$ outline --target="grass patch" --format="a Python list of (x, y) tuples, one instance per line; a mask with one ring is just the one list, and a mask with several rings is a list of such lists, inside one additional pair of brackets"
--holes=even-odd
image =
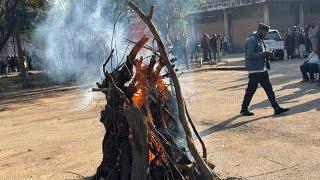
[(26, 89), (43, 88), (55, 85), (57, 85), (57, 83), (56, 83), (51, 80), (43, 73), (29, 73), (28, 78), (29, 85), (27, 86), (24, 85), (21, 79), (18, 74), (19, 73), (14, 73), (16, 74), (12, 74), (9, 76), (0, 78), (0, 93), (7, 92), (22, 90)]

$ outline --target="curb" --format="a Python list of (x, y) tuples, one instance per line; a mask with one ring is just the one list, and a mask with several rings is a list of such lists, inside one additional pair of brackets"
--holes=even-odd
[[(14, 98), (22, 97), (31, 96), (39, 94), (49, 93), (56, 92), (61, 92), (65, 91), (78, 89), (83, 88), (87, 88), (95, 86), (92, 83), (91, 85), (87, 84), (88, 85), (80, 85), (66, 86), (54, 87), (50, 87), (38, 89), (34, 89), (29, 91), (21, 92), (12, 92), (0, 94), (1, 99), (4, 100), (10, 100)], [(193, 73), (197, 72), (214, 71), (244, 71), (245, 69), (245, 67), (241, 66), (228, 66), (230, 67), (224, 66), (220, 66), (222, 67), (217, 66), (215, 67), (199, 68), (191, 69), (193, 70), (181, 71), (176, 72), (179, 73), (181, 72), (186, 73)]]
[(227, 66), (229, 67), (225, 66), (217, 66), (215, 67), (199, 68), (194, 69), (185, 71), (179, 71), (177, 72), (190, 73), (200, 72), (209, 71), (245, 71), (245, 67), (241, 66)]
[[(24, 92), (16, 92), (6, 93), (0, 94), (2, 100), (9, 100), (9, 101), (14, 99), (12, 98), (24, 97), (29, 96), (33, 96), (38, 94), (42, 94), (56, 92), (61, 92), (65, 91), (78, 89), (83, 88), (91, 87), (93, 85), (73, 85), (75, 86), (71, 86), (53, 87), (45, 88), (32, 90)], [(3, 101), (5, 102), (7, 101)]]

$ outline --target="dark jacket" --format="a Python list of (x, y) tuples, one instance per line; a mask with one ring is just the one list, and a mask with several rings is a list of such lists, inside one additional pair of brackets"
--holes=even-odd
[(201, 48), (205, 49), (205, 50), (209, 49), (209, 41), (208, 37), (204, 36), (201, 38)]
[(215, 53), (217, 50), (217, 38), (214, 34), (212, 38), (211, 38), (209, 43), (210, 43), (211, 50), (212, 49)]
[(262, 41), (258, 33), (256, 33), (252, 35), (247, 39), (245, 47), (245, 66), (247, 71), (253, 71), (264, 70), (265, 64), (265, 59), (263, 51), (263, 46)]
[(295, 41), (293, 35), (291, 34), (292, 35), (287, 35), (286, 37), (285, 44), (287, 51), (288, 55), (292, 55), (294, 53), (295, 49)]

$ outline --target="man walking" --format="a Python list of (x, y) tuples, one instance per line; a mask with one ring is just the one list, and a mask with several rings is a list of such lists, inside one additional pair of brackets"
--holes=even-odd
[(277, 102), (275, 98), (275, 94), (272, 87), (269, 77), (266, 61), (266, 57), (270, 57), (270, 52), (264, 50), (263, 40), (267, 35), (270, 28), (269, 26), (261, 23), (258, 28), (257, 32), (255, 33), (247, 40), (245, 48), (245, 65), (246, 69), (249, 73), (249, 80), (248, 84), (242, 105), (242, 109), (239, 113), (245, 116), (251, 116), (255, 114), (251, 112), (248, 109), (253, 96), (256, 91), (259, 83), (262, 86), (266, 93), (271, 104), (274, 109), (274, 114), (281, 114), (288, 111), (290, 109), (285, 109), (280, 107)]

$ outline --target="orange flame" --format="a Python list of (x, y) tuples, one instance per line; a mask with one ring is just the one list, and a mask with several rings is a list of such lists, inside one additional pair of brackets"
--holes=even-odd
[[(136, 90), (131, 98), (132, 104), (140, 107), (145, 106), (147, 102), (150, 95), (150, 90), (155, 89), (159, 92), (163, 102), (167, 102), (169, 95), (169, 91), (163, 77), (160, 73), (163, 66), (161, 63), (156, 64), (155, 67), (150, 67), (150, 69), (148, 65), (143, 64), (143, 57), (138, 58), (133, 63), (136, 69), (136, 73), (132, 83), (135, 85)], [(168, 161), (165, 150), (160, 141), (155, 131), (149, 130), (148, 133), (148, 142), (150, 149), (148, 154), (149, 158), (149, 163), (154, 163), (158, 164), (167, 163)], [(147, 106), (147, 121), (149, 125), (154, 126), (154, 119), (150, 110)], [(169, 114), (164, 111), (163, 117), (166, 124), (169, 118)], [(142, 40), (140, 41), (146, 42)]]

